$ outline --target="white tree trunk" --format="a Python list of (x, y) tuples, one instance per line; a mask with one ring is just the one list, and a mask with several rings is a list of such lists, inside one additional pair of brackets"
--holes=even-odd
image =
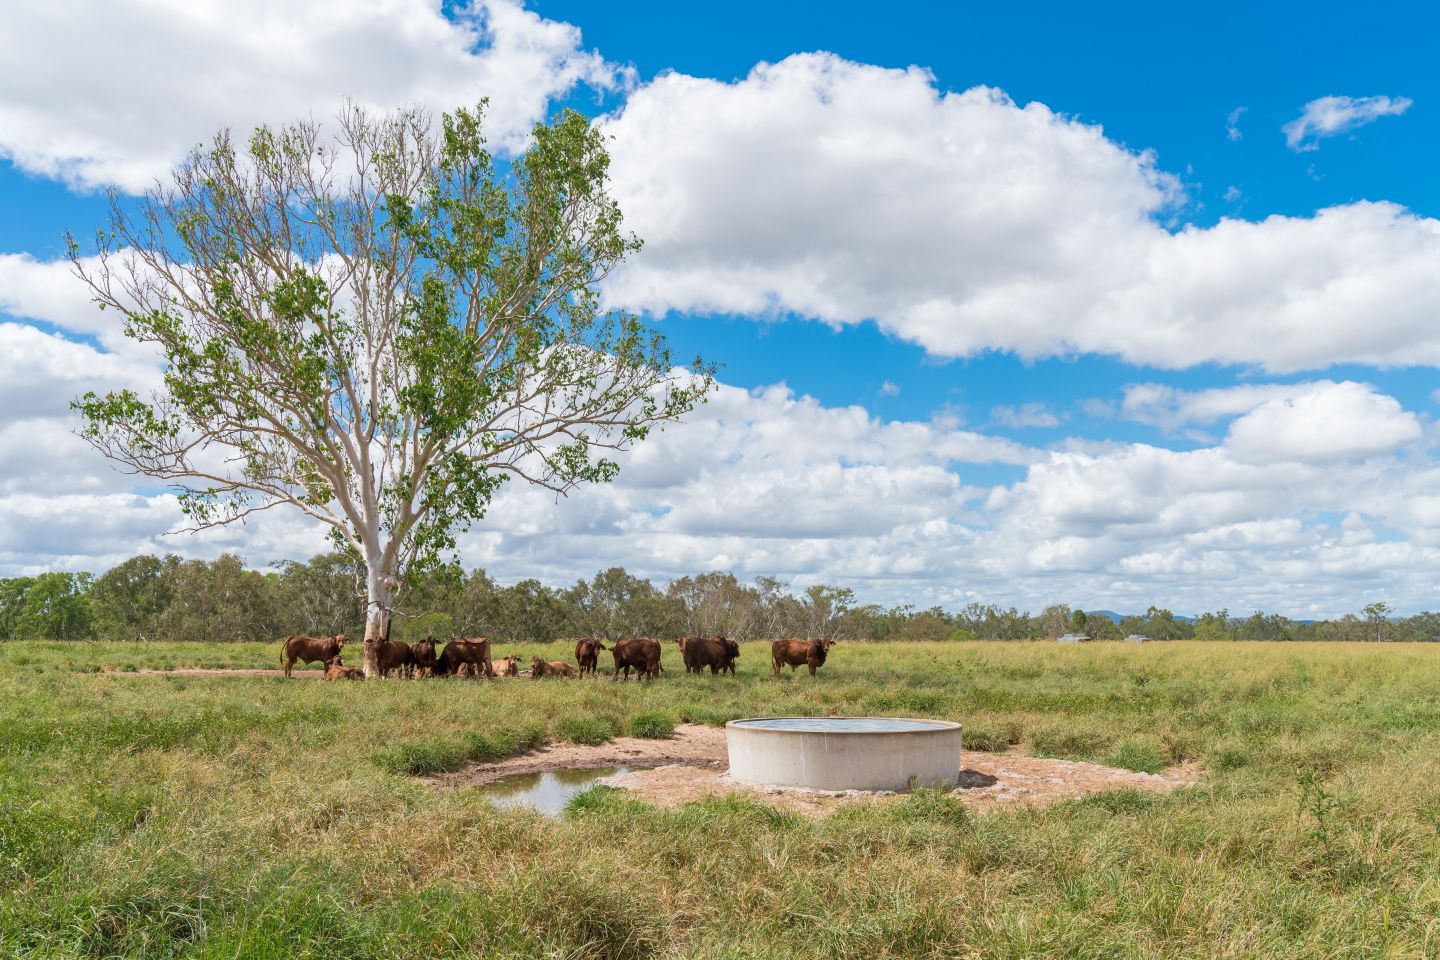
[(367, 571), (367, 601), (365, 615), (365, 632), (362, 646), (363, 654), (362, 666), (365, 678), (377, 678), (379, 674), (378, 654), (381, 641), (388, 637), (395, 582), (393, 578), (371, 563)]

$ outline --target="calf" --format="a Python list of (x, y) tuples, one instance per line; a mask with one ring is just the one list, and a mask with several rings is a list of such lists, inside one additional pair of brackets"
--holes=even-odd
[(587, 673), (598, 674), (598, 652), (607, 649), (598, 638), (586, 637), (576, 641), (575, 656), (579, 669), (579, 673), (582, 677)]
[(448, 642), (438, 656), (434, 672), (435, 676), (458, 675), (461, 664), (469, 664), (471, 677), (482, 673), (488, 677), (494, 677), (494, 670), (491, 658), (489, 641), (481, 636), (471, 638), (458, 638)]
[(329, 637), (317, 638), (305, 636), (288, 636), (282, 644), (281, 663), (284, 676), (291, 677), (294, 663), (299, 661), (305, 664), (317, 662), (327, 665), (340, 656), (341, 649), (348, 642), (348, 638), (342, 634)]
[(510, 654), (503, 658), (492, 661), (496, 677), (519, 677), (518, 657), (514, 654)]
[(571, 665), (563, 661), (547, 661), (535, 656), (532, 661), (532, 670), (531, 674), (532, 680), (547, 676), (558, 676), (568, 678), (575, 676), (575, 672)]
[(830, 638), (816, 638), (808, 640), (787, 639), (777, 640), (772, 643), (772, 670), (774, 675), (780, 675), (782, 665), (789, 664), (792, 674), (798, 665), (808, 665), (810, 675), (814, 676), (818, 667), (824, 664), (828, 651), (835, 641)]
[(363, 681), (365, 678), (363, 670), (344, 666), (340, 657), (338, 656), (328, 663), (324, 677), (326, 681), (347, 680)]
[(619, 680), (622, 668), (627, 680), (632, 667), (637, 669), (638, 679), (657, 679), (661, 670), (661, 646), (656, 638), (629, 638), (616, 641), (612, 648), (615, 665), (615, 670), (611, 680)]
[(411, 646), (411, 659), (406, 669), (407, 676), (412, 675), (424, 676), (433, 674), (437, 663), (436, 648), (436, 642), (433, 636), (427, 637)]

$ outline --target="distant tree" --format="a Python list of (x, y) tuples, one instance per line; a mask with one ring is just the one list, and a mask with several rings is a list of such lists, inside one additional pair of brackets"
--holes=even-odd
[(87, 639), (91, 634), (91, 611), (87, 594), (91, 583), (91, 575), (87, 573), (47, 572), (30, 579), (22, 593), (12, 628), (17, 638), (68, 641)]
[(1068, 631), (1071, 615), (1071, 608), (1065, 604), (1054, 604), (1046, 607), (1040, 616), (1040, 620), (1044, 635), (1050, 639), (1057, 639)]
[(759, 594), (755, 589), (741, 584), (733, 574), (714, 570), (708, 573), (678, 578), (668, 585), (666, 593), (684, 605), (687, 634), (705, 636), (722, 635), (738, 639), (754, 637), (759, 618)]
[(214, 561), (186, 560), (175, 567), (172, 600), (158, 621), (158, 634), (165, 639), (175, 641), (219, 642), (255, 641), (273, 639), (279, 632), (275, 611), (275, 594), (272, 584), (262, 575), (245, 567), (243, 560), (232, 554), (223, 554)]
[(342, 633), (355, 637), (363, 622), (356, 599), (358, 586), (363, 583), (364, 571), (356, 556), (346, 551), (335, 551), (314, 557), (305, 563), (291, 561), (281, 564), (274, 586), (274, 599), (281, 630), (284, 634), (330, 635)]
[(609, 455), (691, 410), (713, 386), (712, 370), (697, 360), (688, 374), (677, 374), (664, 340), (633, 316), (603, 309), (597, 284), (638, 247), (608, 191), (608, 159), (603, 134), (572, 110), (536, 128), (523, 155), (497, 165), (484, 144), (480, 108), (443, 116), (438, 128), (420, 108), (378, 118), (350, 106), (331, 137), (314, 121), (257, 130), (239, 147), (224, 132), (138, 202), (114, 200), (109, 231), (98, 234), (98, 267), (70, 240), (70, 260), (100, 306), (121, 312), (126, 334), (160, 353), (166, 363), (162, 386), (149, 399), (126, 389), (77, 401), (87, 441), (129, 470), (173, 484), (194, 530), (230, 523), (283, 504), (326, 526), (337, 547), (352, 552), (364, 564), (364, 670), (374, 676), (378, 640), (386, 633), (398, 591), (412, 574), (441, 563), (462, 531), (483, 516), (502, 482), (512, 476), (562, 494), (579, 484), (610, 481), (619, 469)]
[(151, 555), (141, 555), (125, 560), (96, 579), (89, 590), (96, 634), (102, 639), (149, 641), (159, 639), (158, 629), (161, 619), (173, 600), (176, 570), (181, 561), (178, 556), (171, 554), (162, 558)]
[(1389, 616), (1393, 612), (1393, 608), (1388, 602), (1378, 601), (1365, 606), (1362, 611), (1366, 619), (1375, 629), (1375, 642), (1382, 642), (1382, 627), (1387, 623)]
[(854, 604), (855, 598), (853, 589), (816, 584), (806, 589), (803, 602), (804, 632), (806, 636), (814, 637), (833, 636), (845, 615)]
[(1086, 613), (1081, 609), (1077, 608), (1072, 611), (1070, 619), (1071, 627), (1075, 632), (1083, 632), (1086, 628), (1089, 619)]

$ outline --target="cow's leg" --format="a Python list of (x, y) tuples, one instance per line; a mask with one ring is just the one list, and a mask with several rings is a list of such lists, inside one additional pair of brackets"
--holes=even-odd
[(284, 676), (288, 678), (291, 677), (294, 662), (294, 658), (288, 658), (284, 663)]

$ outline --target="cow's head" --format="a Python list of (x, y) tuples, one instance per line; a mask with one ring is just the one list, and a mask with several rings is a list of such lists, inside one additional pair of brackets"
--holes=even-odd
[(343, 634), (333, 636), (335, 637), (331, 638), (335, 641), (337, 648), (341, 648), (349, 642), (347, 636)]
[(547, 662), (538, 656), (533, 658), (531, 668), (533, 677), (539, 677), (544, 675)]

